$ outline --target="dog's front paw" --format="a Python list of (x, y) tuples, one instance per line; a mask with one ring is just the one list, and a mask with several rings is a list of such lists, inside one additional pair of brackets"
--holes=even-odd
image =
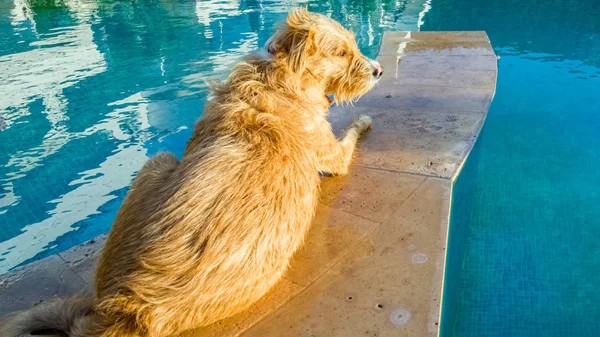
[(360, 133), (364, 132), (370, 129), (372, 125), (372, 119), (370, 116), (366, 115), (360, 115), (353, 123), (353, 127), (355, 127), (358, 131)]

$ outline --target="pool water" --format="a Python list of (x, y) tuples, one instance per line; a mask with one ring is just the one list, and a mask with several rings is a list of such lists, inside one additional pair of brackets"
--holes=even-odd
[(500, 59), (497, 92), (482, 132), (454, 187), (447, 257), (441, 328), (441, 337), (543, 337), (590, 337), (598, 335), (597, 321), (600, 317), (600, 127), (600, 3), (596, 0), (528, 0), (483, 1), (461, 0), (434, 0), (422, 28), (429, 30), (486, 30)]
[(486, 30), (499, 56), (498, 90), (486, 124), (454, 188), (441, 328), (442, 336), (528, 336), (595, 336), (600, 307), (600, 208), (596, 206), (600, 191), (600, 88), (600, 4), (597, 0), (391, 0), (287, 1), (265, 0), (178, 1), (0, 0), (0, 273), (33, 260), (59, 252), (108, 231), (132, 178), (148, 157), (163, 149), (181, 156), (195, 120), (201, 116), (206, 97), (205, 81), (222, 79), (238, 57), (262, 46), (287, 11), (299, 3), (335, 18), (354, 31), (365, 54), (375, 56), (384, 30)]

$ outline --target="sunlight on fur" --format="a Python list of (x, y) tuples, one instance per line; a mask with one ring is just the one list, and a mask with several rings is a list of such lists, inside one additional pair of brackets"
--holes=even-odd
[(327, 96), (333, 95), (335, 103), (352, 102), (368, 92), (382, 75), (381, 65), (361, 54), (353, 35), (332, 19), (300, 9), (293, 11), (268, 42), (265, 51), (247, 56), (238, 63), (224, 82), (214, 85), (202, 119), (197, 124), (181, 162), (171, 153), (161, 153), (150, 159), (139, 172), (117, 215), (101, 258), (95, 279), (96, 297), (88, 300), (81, 298), (49, 302), (11, 317), (0, 329), (0, 337), (28, 336), (35, 331), (46, 331), (81, 337), (166, 337), (216, 322), (244, 310), (270, 290), (283, 276), (293, 255), (302, 244), (311, 224), (317, 206), (320, 181), (319, 173), (347, 174), (359, 136), (371, 126), (371, 117), (362, 116), (352, 123), (341, 140), (337, 140), (325, 118), (332, 102)]

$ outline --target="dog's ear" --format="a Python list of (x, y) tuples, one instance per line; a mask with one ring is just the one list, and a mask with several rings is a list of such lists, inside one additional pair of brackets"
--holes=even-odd
[(300, 73), (305, 69), (307, 58), (314, 55), (316, 50), (314, 40), (314, 31), (310, 30), (297, 30), (292, 28), (291, 33), (287, 36), (291, 38), (284, 42), (284, 48), (287, 52), (288, 60), (291, 70), (296, 73)]
[(277, 41), (273, 41), (267, 44), (267, 49), (271, 54), (275, 54), (280, 51), (286, 54), (290, 68), (293, 72), (298, 73), (302, 72), (305, 67), (307, 58), (313, 56), (316, 52), (316, 46), (314, 38), (315, 33), (313, 21), (310, 14), (306, 8), (294, 9), (288, 16), (287, 21), (287, 26), (284, 32)]
[(308, 29), (312, 24), (312, 18), (311, 14), (306, 7), (301, 7), (292, 10), (288, 15), (287, 20), (287, 24), (291, 27), (299, 29)]

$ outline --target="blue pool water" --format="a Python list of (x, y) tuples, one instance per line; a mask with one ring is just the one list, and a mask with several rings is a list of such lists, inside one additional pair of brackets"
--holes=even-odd
[(597, 321), (600, 317), (600, 126), (600, 3), (596, 0), (563, 1), (535, 0), (476, 1), (466, 0), (434, 0), (423, 28), (430, 30), (454, 30), (475, 29), (486, 30), (500, 58), (497, 92), (482, 132), (454, 187), (441, 327), (442, 337), (590, 337), (598, 335)]
[(293, 5), (305, 4), (312, 10), (331, 15), (356, 32), (362, 51), (374, 57), (384, 30), (486, 30), (500, 58), (497, 94), (482, 133), (454, 188), (441, 328), (442, 336), (513, 337), (553, 336), (594, 337), (600, 313), (600, 209), (597, 205), (600, 183), (600, 3), (596, 0), (377, 0), (286, 1), (266, 0), (176, 1), (0, 0), (0, 273), (27, 262), (61, 251), (107, 231), (132, 179), (147, 157), (163, 149), (181, 155), (195, 120), (201, 116), (206, 94), (204, 81), (222, 78), (238, 57), (262, 46), (276, 24)]

